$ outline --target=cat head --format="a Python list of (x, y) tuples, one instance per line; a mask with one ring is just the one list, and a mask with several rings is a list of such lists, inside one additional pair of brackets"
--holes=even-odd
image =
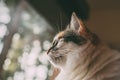
[(78, 18), (74, 12), (71, 17), (71, 19), (70, 23), (65, 30), (58, 33), (54, 38), (53, 43), (51, 47), (48, 51), (47, 53), (49, 57), (50, 62), (54, 65), (63, 66), (64, 66), (67, 61), (70, 57), (73, 57), (73, 59), (80, 55), (81, 53), (82, 55), (82, 50), (83, 52), (88, 45), (88, 43), (93, 45), (97, 45), (99, 43), (99, 39), (98, 38), (94, 33), (90, 32), (84, 24), (83, 21)]

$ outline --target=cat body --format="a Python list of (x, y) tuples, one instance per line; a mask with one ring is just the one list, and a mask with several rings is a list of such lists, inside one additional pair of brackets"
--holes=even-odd
[(56, 35), (53, 41), (53, 44), (47, 53), (49, 58), (49, 60), (54, 67), (60, 70), (59, 74), (56, 76), (54, 80), (120, 80), (120, 54), (118, 51), (111, 49), (107, 46), (93, 33), (89, 31), (80, 19), (78, 19), (75, 13), (73, 13), (71, 19), (70, 25), (68, 25), (67, 29), (61, 32)]

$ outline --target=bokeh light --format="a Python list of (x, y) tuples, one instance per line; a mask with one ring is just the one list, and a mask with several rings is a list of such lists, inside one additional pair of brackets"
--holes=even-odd
[[(4, 62), (2, 76), (3, 74), (3, 80), (48, 80), (49, 76), (50, 68), (49, 62), (47, 58), (46, 51), (51, 45), (50, 39), (53, 35), (52, 33), (48, 33), (48, 31), (51, 27), (51, 30), (52, 30), (51, 25), (45, 20), (43, 16), (39, 15), (38, 14), (27, 2), (26, 5), (26, 9), (25, 7), (22, 9), (18, 7), (17, 11), (18, 10), (21, 9), (21, 12), (18, 19), (18, 23), (15, 24), (18, 30), (17, 31), (12, 37), (11, 43), (9, 48), (8, 53)], [(13, 24), (9, 21), (16, 17), (9, 16), (12, 14), (17, 12), (15, 12), (11, 12), (11, 8), (10, 10), (3, 1), (1, 2), (0, 3), (0, 52), (1, 52), (4, 46), (4, 44), (2, 41), (2, 39), (10, 34), (10, 30), (9, 30), (12, 24), (12, 27), (14, 23)], [(14, 7), (11, 7), (13, 11)], [(13, 27), (12, 29), (11, 30), (15, 31), (14, 30)], [(18, 6), (23, 6), (24, 5), (20, 5)], [(49, 31), (50, 32), (52, 32), (53, 31)], [(9, 31), (9, 34), (6, 33), (8, 33)], [(9, 25), (9, 28), (8, 27)]]

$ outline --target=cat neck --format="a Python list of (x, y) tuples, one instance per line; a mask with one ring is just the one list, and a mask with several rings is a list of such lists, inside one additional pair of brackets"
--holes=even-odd
[[(66, 78), (61, 80), (68, 80), (75, 79), (73, 80), (82, 79), (84, 77), (88, 70), (87, 68), (89, 64), (90, 60), (88, 58), (90, 57), (87, 57), (91, 54), (95, 54), (94, 53), (97, 49), (99, 47), (92, 44), (89, 42), (85, 45), (87, 46), (84, 46), (82, 50), (80, 49), (81, 50), (74, 52), (76, 53), (71, 53), (71, 54), (66, 57), (68, 57), (67, 60), (66, 65), (61, 67), (60, 69), (61, 69), (60, 73), (56, 79), (56, 80), (60, 80), (59, 79), (64, 77), (62, 76), (66, 76), (63, 78)], [(77, 75), (80, 74), (79, 76)]]
[[(88, 47), (84, 48), (84, 49), (82, 52), (81, 50), (79, 54), (74, 53), (74, 55), (72, 55), (72, 54), (68, 56), (70, 58), (67, 61), (66, 65), (62, 67), (61, 66), (61, 70), (59, 74), (56, 78), (55, 80), (93, 80), (97, 77), (95, 76), (94, 75), (110, 63), (113, 62), (118, 59), (118, 60), (120, 59), (120, 55), (119, 52), (118, 52), (115, 50), (110, 49), (110, 48), (103, 43), (103, 44), (98, 45), (96, 46), (89, 44), (88, 43)], [(112, 65), (110, 66), (108, 67), (112, 68), (110, 67), (113, 66), (112, 67), (116, 65)], [(104, 79), (104, 75), (100, 74), (98, 75), (102, 75)], [(100, 77), (100, 80), (102, 80), (102, 77)], [(118, 70), (119, 72), (119, 68), (117, 68)], [(107, 56), (104, 58), (102, 57)], [(104, 73), (108, 74), (107, 72)], [(118, 65), (117, 67), (119, 67)], [(111, 72), (110, 74), (112, 74)]]

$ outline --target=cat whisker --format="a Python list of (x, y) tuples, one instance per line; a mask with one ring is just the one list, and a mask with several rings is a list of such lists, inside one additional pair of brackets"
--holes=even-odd
[(64, 49), (62, 47), (60, 51), (69, 51), (69, 49)]
[(61, 32), (62, 30), (62, 14), (60, 14), (60, 22)]
[(58, 24), (56, 24), (56, 26), (59, 33), (61, 31)]
[(66, 49), (62, 50), (59, 51), (62, 53), (67, 53), (71, 51), (72, 50)]

